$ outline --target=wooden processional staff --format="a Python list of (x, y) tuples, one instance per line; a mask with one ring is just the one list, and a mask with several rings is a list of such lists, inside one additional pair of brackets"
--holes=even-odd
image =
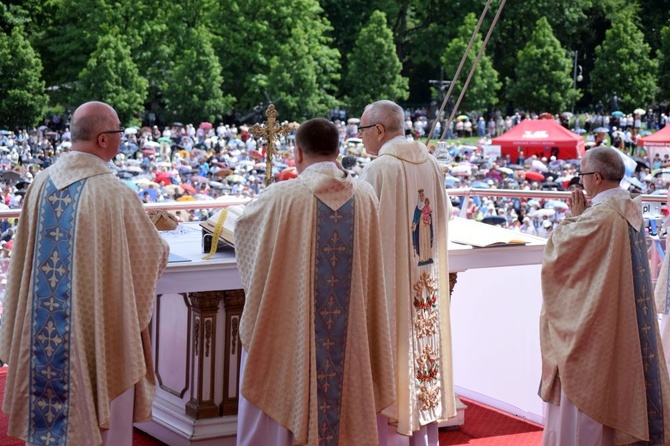
[(274, 104), (270, 104), (266, 111), (267, 121), (260, 124), (255, 124), (249, 129), (249, 133), (257, 137), (261, 137), (267, 140), (266, 161), (265, 186), (268, 187), (273, 181), (272, 168), (275, 149), (276, 138), (287, 135), (290, 131), (289, 125), (287, 123), (280, 125), (276, 123), (277, 112), (275, 108)]

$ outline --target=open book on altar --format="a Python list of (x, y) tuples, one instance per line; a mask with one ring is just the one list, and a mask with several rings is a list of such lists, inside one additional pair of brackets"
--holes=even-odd
[(237, 220), (243, 213), (244, 209), (244, 205), (235, 205), (224, 208), (215, 213), (205, 221), (200, 223), (200, 226), (206, 231), (212, 234), (216, 234), (218, 231), (219, 239), (230, 246), (234, 246), (234, 238), (235, 224)]
[(466, 219), (459, 217), (454, 217), (449, 223), (449, 240), (454, 243), (471, 245), (476, 248), (504, 246), (514, 246), (525, 245), (530, 241), (529, 236), (500, 227), (478, 222), (474, 220)]

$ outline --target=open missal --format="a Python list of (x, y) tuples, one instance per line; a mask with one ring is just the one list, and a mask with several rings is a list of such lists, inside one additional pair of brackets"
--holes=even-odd
[(234, 236), (235, 224), (237, 220), (242, 214), (244, 210), (244, 205), (235, 205), (224, 208), (215, 213), (205, 221), (200, 223), (200, 226), (207, 232), (213, 235), (218, 233), (219, 239), (226, 244), (234, 247)]
[(528, 241), (524, 239), (524, 234), (520, 234), (510, 230), (495, 226), (459, 217), (456, 217), (449, 221), (449, 240), (454, 243), (471, 245), (476, 248), (525, 245)]

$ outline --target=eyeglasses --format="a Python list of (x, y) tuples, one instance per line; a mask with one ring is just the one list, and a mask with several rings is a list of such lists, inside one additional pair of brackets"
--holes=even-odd
[(362, 134), (364, 130), (370, 128), (375, 127), (379, 124), (373, 124), (371, 125), (363, 126), (359, 126), (358, 129), (358, 133), (361, 134)]
[(581, 180), (584, 176), (590, 175), (593, 175), (599, 172), (585, 172), (583, 173), (579, 173), (578, 175)]
[(99, 133), (96, 137), (96, 141), (100, 135), (107, 134), (122, 133), (125, 131), (125, 127), (120, 127), (119, 129), (115, 130), (104, 131)]

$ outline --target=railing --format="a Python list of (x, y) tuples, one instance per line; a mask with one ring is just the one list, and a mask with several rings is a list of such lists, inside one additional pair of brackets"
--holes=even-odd
[[(492, 196), (499, 197), (522, 198), (560, 199), (566, 199), (571, 196), (571, 192), (567, 191), (543, 191), (523, 190), (501, 189), (458, 188), (447, 189), (449, 196)], [(663, 203), (667, 201), (666, 195), (657, 195), (643, 194), (641, 199), (645, 202), (656, 202)]]

